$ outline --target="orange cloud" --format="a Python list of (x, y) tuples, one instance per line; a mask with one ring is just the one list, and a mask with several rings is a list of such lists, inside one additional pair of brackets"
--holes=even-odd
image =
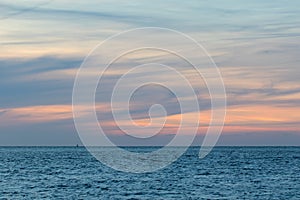
[(7, 125), (17, 123), (36, 123), (53, 121), (57, 121), (61, 120), (70, 119), (72, 118), (72, 109), (70, 105), (45, 105), (43, 106), (19, 107), (20, 108), (9, 108), (0, 110), (3, 114), (0, 117), (2, 123), (0, 124)]
[[(298, 109), (291, 107), (280, 107), (272, 105), (244, 105), (242, 106), (231, 106), (227, 108), (227, 115), (225, 120), (225, 124), (223, 129), (223, 133), (231, 133), (250, 132), (273, 131), (283, 131), (300, 132), (300, 128), (298, 124), (300, 124), (300, 108)], [(186, 113), (184, 114), (179, 114), (167, 116), (165, 127), (166, 129), (170, 128), (170, 131), (175, 130), (179, 126), (181, 118), (185, 117), (188, 119), (193, 120), (195, 116), (195, 113)], [(210, 110), (200, 112), (200, 119), (199, 134), (207, 133), (206, 132), (210, 122), (211, 113)], [(147, 125), (149, 121), (148, 119), (140, 119), (138, 122), (139, 125)], [(189, 130), (193, 130), (193, 126), (189, 128), (187, 128), (186, 133), (189, 134)], [(125, 124), (129, 122), (123, 122)]]
[[(271, 105), (244, 105), (242, 106), (232, 106), (227, 108), (227, 115), (224, 126), (223, 133), (255, 132), (268, 131), (300, 131), (299, 123), (300, 115), (300, 108), (286, 107), (278, 107)], [(26, 123), (39, 123), (73, 119), (72, 109), (72, 105), (44, 105), (42, 106), (36, 106), (13, 108), (0, 109), (0, 117), (1, 125), (3, 126)], [(176, 133), (179, 126), (180, 122), (183, 117), (194, 121), (195, 113), (191, 113), (171, 115), (166, 117), (166, 121), (164, 128), (160, 133)], [(209, 110), (200, 112), (200, 125), (198, 128), (200, 134), (205, 133), (209, 125), (211, 114)], [(99, 123), (107, 130), (107, 133), (120, 133), (115, 122), (110, 120), (104, 120)], [(150, 119), (146, 118), (135, 121), (137, 125), (142, 126), (148, 125)], [(109, 104), (97, 104), (96, 109), (106, 110), (109, 111)], [(160, 117), (152, 121), (154, 122), (150, 127), (160, 126), (161, 124), (155, 124), (155, 122), (160, 122)], [(81, 106), (83, 115), (84, 111), (90, 108), (89, 106)], [(127, 121), (123, 121), (118, 123), (125, 125), (132, 122)], [(186, 128), (186, 133), (189, 134), (189, 130), (191, 130), (195, 127)], [(164, 122), (165, 119), (161, 118)]]
[[(26, 107), (10, 108), (0, 109), (0, 117), (1, 125), (12, 125), (18, 123), (38, 123), (56, 121), (71, 119), (73, 118), (72, 107), (72, 105), (41, 105), (39, 106), (32, 106)], [(84, 105), (79, 107), (79, 109), (81, 109), (83, 115), (87, 109), (90, 109), (90, 106), (84, 106)], [(109, 105), (103, 104), (99, 105), (96, 105), (96, 109), (105, 109)]]

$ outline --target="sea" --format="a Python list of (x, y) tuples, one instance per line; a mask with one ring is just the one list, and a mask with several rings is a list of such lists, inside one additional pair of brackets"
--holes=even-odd
[[(282, 200), (295, 199), (300, 199), (300, 147), (215, 147), (209, 155), (201, 160), (198, 156), (200, 147), (191, 147), (176, 161), (167, 167), (151, 173), (134, 174), (115, 170), (103, 164), (96, 159), (83, 147), (0, 147), (0, 199), (147, 199), (156, 200), (161, 199), (165, 200), (170, 199), (278, 199)], [(157, 147), (127, 147), (128, 149), (132, 148), (136, 151), (152, 150)]]

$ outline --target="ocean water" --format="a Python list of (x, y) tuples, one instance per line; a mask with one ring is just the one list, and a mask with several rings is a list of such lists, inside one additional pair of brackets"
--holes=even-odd
[[(116, 171), (102, 164), (89, 154), (85, 148), (80, 147), (0, 147), (0, 199), (285, 199), (300, 199), (300, 147), (217, 147), (204, 159), (198, 159), (199, 147), (192, 147), (178, 160), (169, 166), (154, 173), (134, 174)], [(154, 147), (135, 147), (134, 151), (145, 151)]]

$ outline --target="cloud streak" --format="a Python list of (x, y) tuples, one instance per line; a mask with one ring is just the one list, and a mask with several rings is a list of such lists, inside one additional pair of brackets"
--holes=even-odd
[[(262, 1), (240, 2), (230, 0), (225, 3), (220, 0), (208, 1), (170, 2), (166, 1), (162, 2), (133, 1), (129, 2), (109, 1), (91, 1), (87, 4), (82, 2), (52, 1), (17, 3), (5, 0), (1, 4), (0, 24), (2, 29), (0, 35), (1, 48), (0, 53), (0, 128), (0, 141), (5, 138), (10, 138), (10, 144), (18, 135), (29, 134), (23, 132), (22, 127), (26, 127), (27, 132), (39, 133), (43, 126), (50, 130), (68, 133), (74, 131), (71, 106), (73, 82), (78, 68), (89, 51), (109, 36), (124, 30), (144, 26), (159, 26), (176, 29), (192, 36), (207, 49), (220, 68), (227, 91), (228, 101), (228, 109), (224, 134), (231, 138), (235, 135), (247, 138), (244, 134), (250, 134), (253, 142), (262, 134), (271, 139), (275, 134), (279, 138), (286, 132), (288, 137), (293, 138), (300, 134), (299, 125), (300, 102), (299, 63), (300, 39), (299, 41), (300, 9), (299, 2)], [(133, 66), (151, 62), (159, 62), (180, 70), (196, 89), (201, 111), (201, 125), (199, 129), (200, 136), (207, 128), (210, 117), (210, 99), (204, 81), (199, 79), (187, 63), (165, 52), (151, 51), (140, 51), (122, 57), (106, 74), (101, 83), (106, 85), (103, 89), (96, 92), (98, 118), (112, 136), (123, 134), (115, 125), (110, 112), (108, 96), (118, 78)], [(131, 112), (133, 119), (141, 125), (149, 123), (148, 110), (152, 103), (164, 104), (168, 112), (166, 128), (162, 131), (167, 141), (176, 130), (180, 117), (184, 115), (193, 118), (193, 109), (181, 114), (176, 99), (167, 91), (156, 88), (144, 88), (131, 101)], [(162, 71), (151, 75), (146, 69), (143, 73), (133, 75), (143, 78), (154, 75), (166, 82), (174, 79)], [(170, 81), (171, 86), (181, 87), (181, 83)], [(15, 137), (9, 137), (2, 132), (9, 132)], [(85, 76), (97, 76), (94, 71)], [(246, 143), (240, 139), (231, 141)], [(125, 143), (131, 144), (128, 137)], [(114, 45), (127, 45), (125, 40), (124, 43)], [(192, 97), (184, 96), (187, 100)], [(120, 122), (125, 125), (128, 121)]]

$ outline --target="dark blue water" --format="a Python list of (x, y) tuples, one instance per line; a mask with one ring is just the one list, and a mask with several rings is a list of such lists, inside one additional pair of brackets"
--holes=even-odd
[(176, 162), (164, 169), (153, 173), (139, 174), (132, 174), (114, 171), (100, 163), (83, 148), (67, 147), (0, 147), (0, 199), (300, 199), (300, 147), (216, 147), (206, 158), (199, 160), (198, 155), (199, 147), (191, 148)]

